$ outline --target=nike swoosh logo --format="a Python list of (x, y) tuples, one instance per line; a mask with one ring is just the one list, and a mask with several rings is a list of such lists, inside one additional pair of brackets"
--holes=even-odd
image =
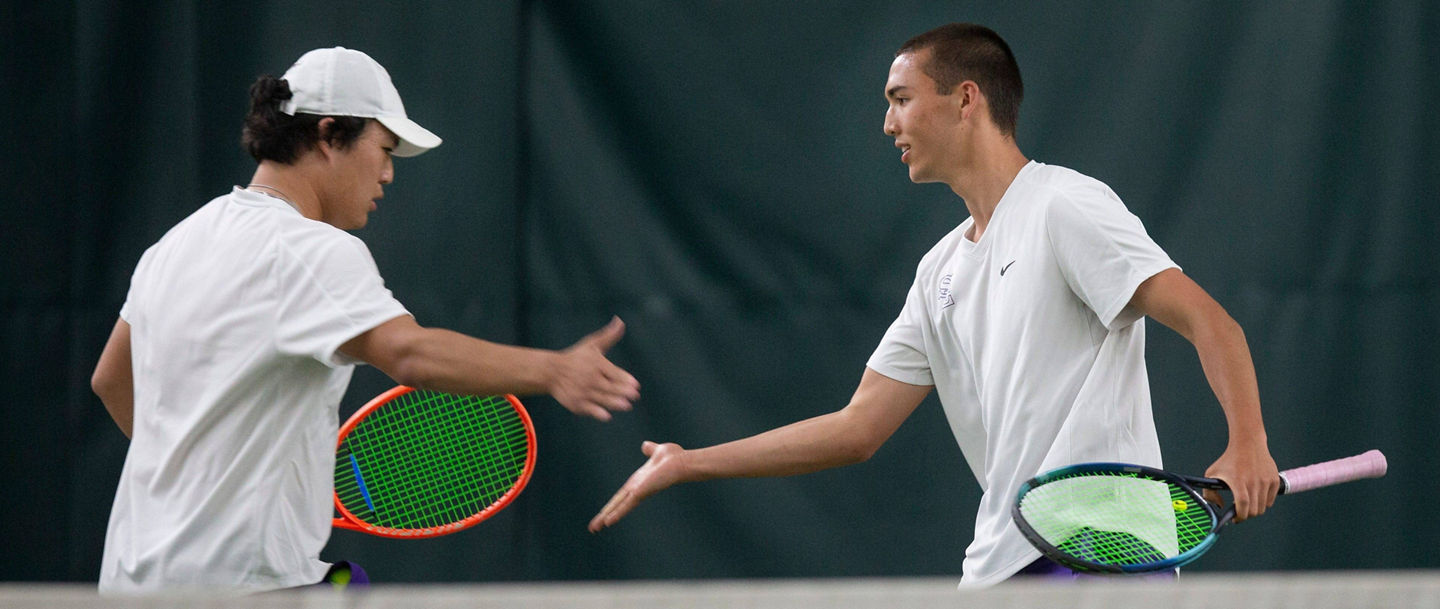
[(1007, 272), (1005, 271), (1017, 261), (1013, 260), (1000, 269), (1000, 275), (1002, 276)]

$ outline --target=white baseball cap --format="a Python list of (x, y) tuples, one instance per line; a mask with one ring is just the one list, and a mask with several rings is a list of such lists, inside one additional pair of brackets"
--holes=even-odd
[(299, 113), (332, 116), (349, 116), (375, 119), (399, 137), (399, 144), (393, 152), (393, 156), (410, 157), (418, 155), (441, 144), (442, 139), (408, 118), (398, 93), (384, 67), (363, 52), (339, 47), (311, 50), (300, 57), (283, 75), (293, 95), (291, 99), (282, 102), (279, 109), (290, 116)]

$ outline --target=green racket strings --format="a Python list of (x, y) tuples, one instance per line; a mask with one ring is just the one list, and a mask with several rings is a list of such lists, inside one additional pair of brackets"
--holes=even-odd
[(361, 420), (338, 447), (336, 464), (336, 493), (345, 509), (361, 521), (377, 526), (400, 529), (418, 529), (445, 526), (470, 517), (499, 501), (523, 474), (529, 450), (526, 428), (520, 415), (502, 395), (483, 398), (415, 390), (400, 396)]
[(1131, 472), (1084, 472), (1050, 481), (1029, 491), (1021, 501), (1020, 511), (1027, 524), (1045, 541), (1067, 555), (1089, 562), (1119, 567), (1151, 564), (1179, 556), (1201, 544), (1210, 534), (1215, 524), (1212, 516), (1199, 500), (1182, 488), (1166, 482), (1143, 477)]

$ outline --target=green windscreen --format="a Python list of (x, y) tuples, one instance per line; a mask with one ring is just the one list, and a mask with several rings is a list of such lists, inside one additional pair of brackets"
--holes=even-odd
[(519, 412), (502, 396), (472, 397), (416, 390), (397, 397), (361, 420), (338, 446), (335, 467), (336, 494), (347, 511), (367, 524), (400, 529), (439, 527), (461, 521), (494, 504), (513, 488), (524, 472), (529, 451), (527, 428)]
[(1074, 558), (1104, 565), (1121, 566), (1150, 564), (1178, 556), (1200, 545), (1214, 529), (1214, 518), (1198, 498), (1183, 488), (1168, 482), (1147, 478), (1131, 472), (1087, 472), (1050, 481), (1033, 488), (1020, 499), (1020, 514), (1033, 531), (1047, 543)]

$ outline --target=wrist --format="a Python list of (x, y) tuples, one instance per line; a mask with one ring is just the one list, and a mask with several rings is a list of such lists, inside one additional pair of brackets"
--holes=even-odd
[(540, 360), (534, 368), (538, 373), (537, 381), (540, 392), (553, 396), (559, 391), (564, 375), (561, 370), (563, 365), (563, 353), (556, 351), (537, 351)]
[(1264, 450), (1268, 452), (1268, 436), (1262, 431), (1257, 432), (1235, 433), (1231, 434), (1227, 444), (1227, 450)]

